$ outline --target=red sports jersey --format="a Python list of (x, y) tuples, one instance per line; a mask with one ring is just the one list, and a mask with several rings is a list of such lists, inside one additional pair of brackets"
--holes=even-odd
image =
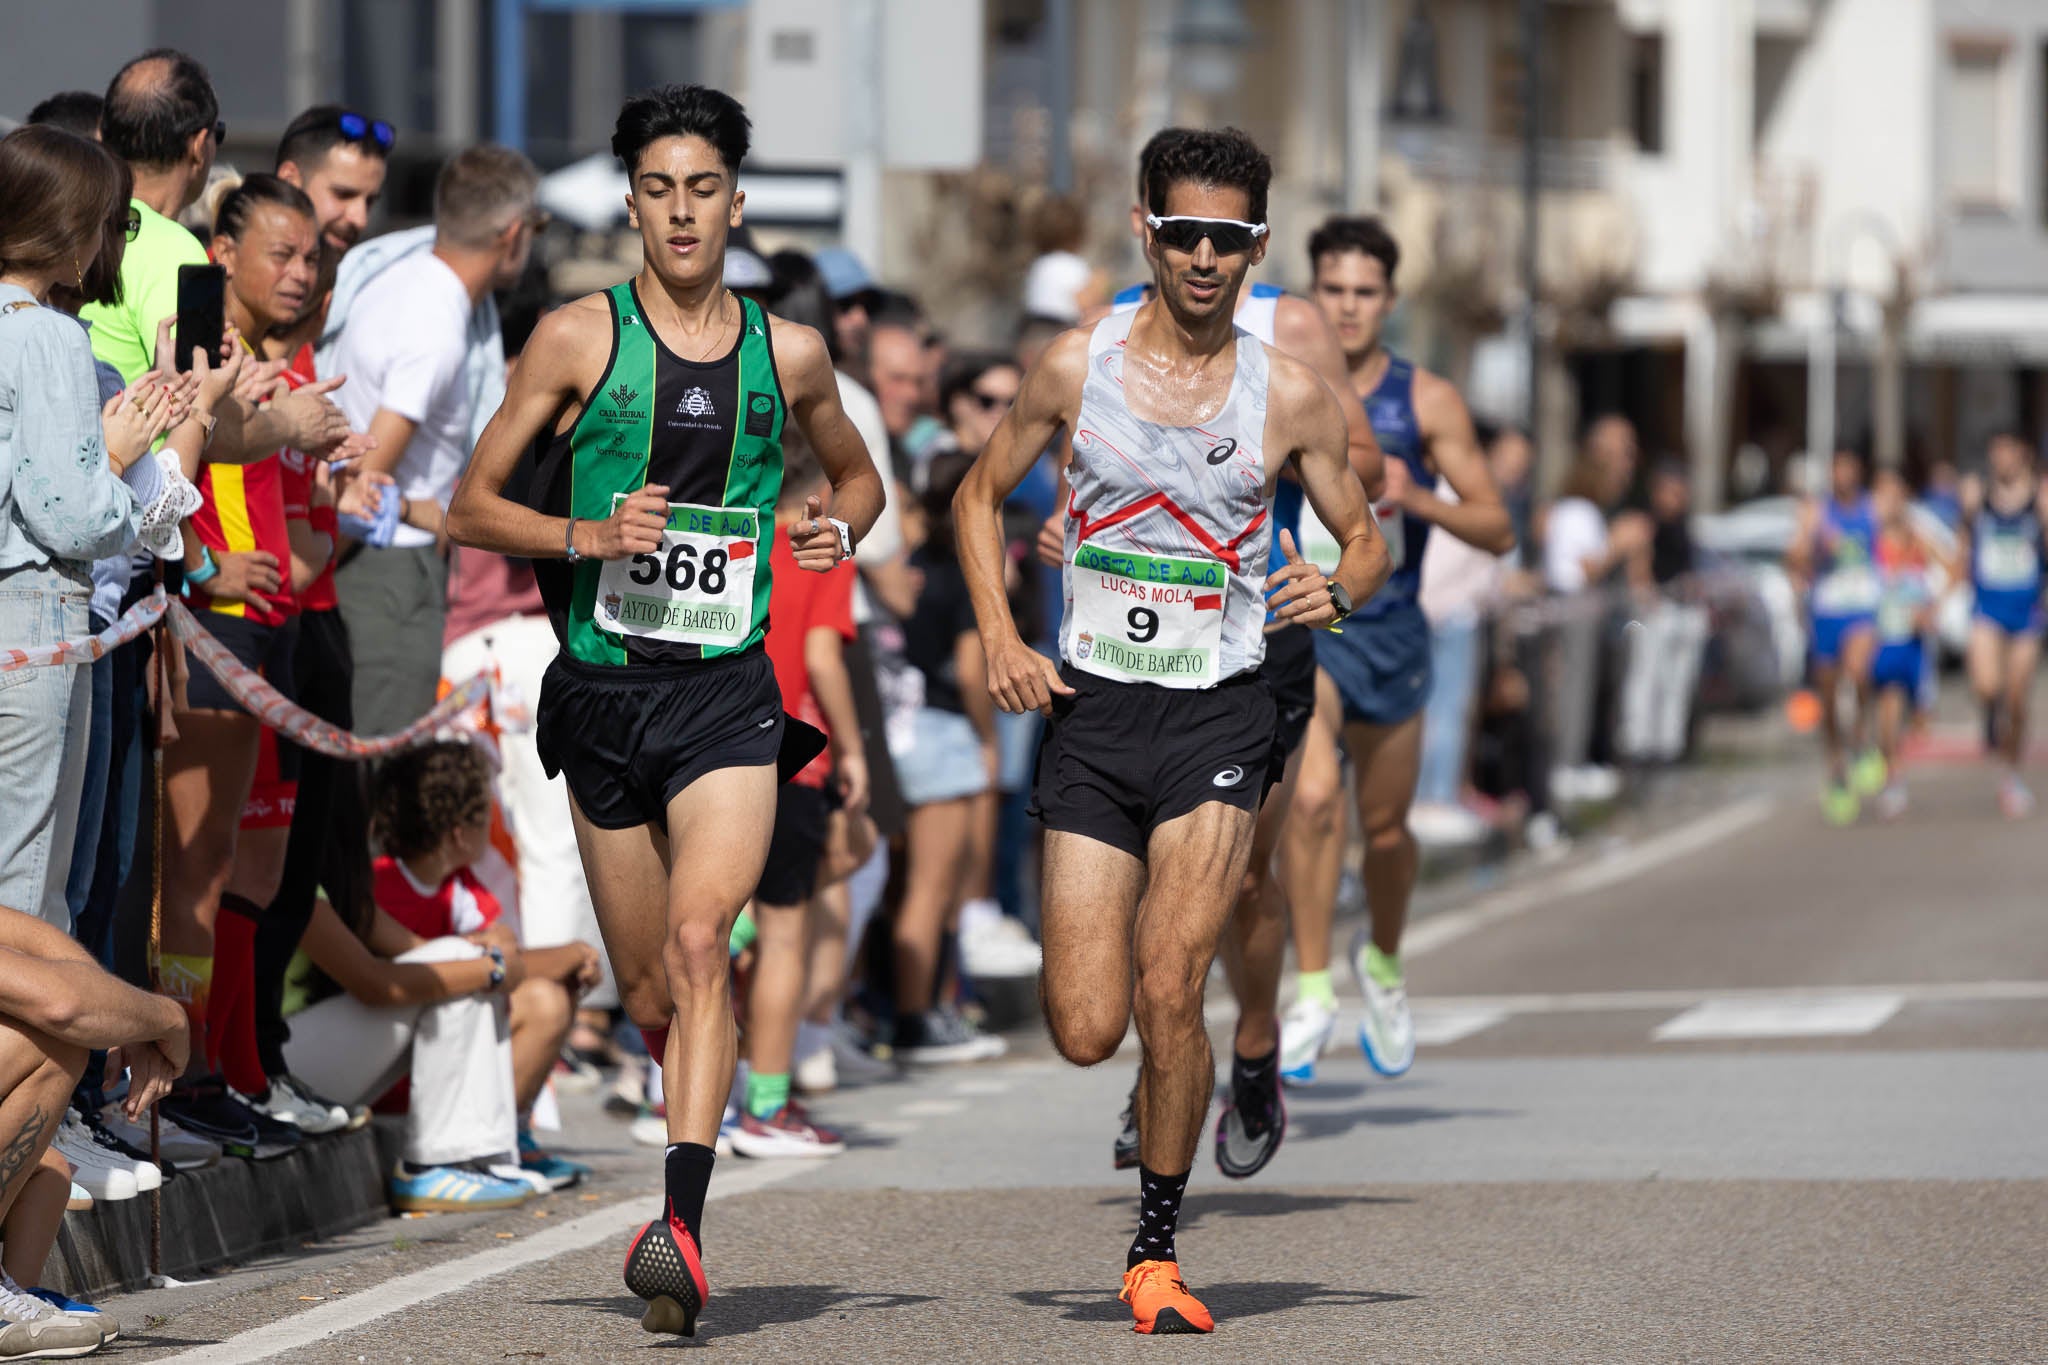
[(191, 519), (195, 532), (216, 558), (227, 552), (267, 551), (277, 557), (282, 581), (278, 590), (265, 596), (276, 608), (268, 611), (237, 601), (217, 601), (199, 587), (190, 592), (192, 607), (279, 627), (297, 610), (289, 580), (290, 546), (286, 523), (284, 462), (277, 453), (244, 465), (206, 463), (197, 482), (203, 501)]
[(502, 913), (499, 901), (467, 868), (458, 869), (435, 888), (422, 888), (398, 859), (382, 855), (373, 863), (373, 897), (377, 906), (416, 935), (428, 939), (471, 934), (497, 921)]

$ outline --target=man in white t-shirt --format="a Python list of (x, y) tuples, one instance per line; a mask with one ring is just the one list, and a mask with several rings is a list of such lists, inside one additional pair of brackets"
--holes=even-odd
[(439, 678), (448, 578), (442, 519), (471, 451), (476, 391), (471, 376), (475, 310), (491, 291), (511, 286), (523, 272), (539, 221), (534, 206), (539, 174), (526, 156), (487, 144), (465, 150), (445, 164), (435, 186), (435, 245), (396, 260), (359, 288), (333, 352), (332, 371), (350, 375), (350, 383), (336, 393), (354, 427), (368, 430), (377, 443), (366, 464), (395, 477), (401, 518), (387, 545), (366, 543), (346, 553), (335, 581), (355, 660), (354, 715), (358, 732), (376, 735), (397, 731), (432, 707)]

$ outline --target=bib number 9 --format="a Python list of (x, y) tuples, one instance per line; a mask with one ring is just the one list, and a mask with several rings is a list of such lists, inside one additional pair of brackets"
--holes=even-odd
[(1148, 608), (1134, 607), (1128, 611), (1129, 630), (1128, 635), (1132, 642), (1138, 644), (1148, 644), (1157, 636), (1160, 624), (1157, 612)]

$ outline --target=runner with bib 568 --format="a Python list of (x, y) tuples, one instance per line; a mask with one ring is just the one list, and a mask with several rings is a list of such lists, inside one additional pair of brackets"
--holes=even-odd
[[(759, 884), (774, 823), (778, 785), (820, 752), (822, 735), (785, 717), (763, 641), (768, 626), (769, 544), (783, 473), (781, 432), (794, 417), (831, 482), (831, 518), (814, 498), (788, 536), (798, 567), (822, 572), (847, 559), (882, 507), (883, 487), (860, 436), (842, 411), (827, 349), (816, 331), (773, 318), (722, 286), (727, 232), (740, 225), (744, 195), (736, 180), (750, 140), (747, 116), (731, 96), (699, 86), (665, 86), (627, 101), (612, 142), (631, 179), (628, 207), (645, 259), (632, 281), (572, 302), (541, 320), (513, 373), (505, 402), (483, 435), (448, 515), (449, 535), (475, 548), (530, 558), (561, 645), (538, 699), (537, 746), (548, 771), (566, 774), (579, 848), (624, 1006), (663, 1065), (668, 1131), (665, 1210), (635, 1238), (626, 1264), (627, 1287), (648, 1303), (642, 1327), (691, 1335), (708, 1290), (701, 1260), (701, 1215), (736, 1052), (727, 945), (736, 916)], [(518, 501), (503, 491), (517, 467), (527, 488)]]

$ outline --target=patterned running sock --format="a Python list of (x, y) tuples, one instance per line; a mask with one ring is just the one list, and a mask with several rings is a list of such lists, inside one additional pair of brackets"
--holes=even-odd
[(750, 1069), (746, 1079), (745, 1108), (747, 1113), (756, 1119), (764, 1119), (778, 1111), (787, 1103), (791, 1088), (790, 1073), (770, 1074), (755, 1072)]
[(1175, 1238), (1180, 1207), (1189, 1177), (1187, 1171), (1177, 1175), (1162, 1175), (1140, 1165), (1141, 1198), (1140, 1223), (1127, 1257), (1127, 1269), (1149, 1260), (1176, 1261)]
[(1380, 987), (1390, 989), (1401, 985), (1404, 978), (1399, 956), (1384, 953), (1377, 945), (1368, 944), (1364, 954), (1366, 971), (1371, 980)]

